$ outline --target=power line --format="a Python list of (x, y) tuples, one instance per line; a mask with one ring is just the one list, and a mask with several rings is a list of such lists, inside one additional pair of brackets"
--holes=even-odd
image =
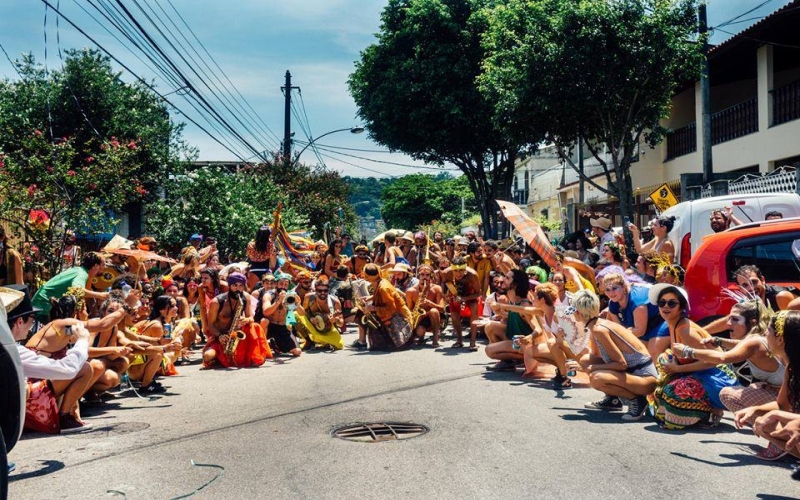
[(53, 5), (47, 0), (40, 0), (80, 33), (106, 54), (124, 69), (138, 80), (141, 84), (145, 86), (160, 97), (171, 106), (177, 110), (193, 124), (206, 134), (212, 139), (245, 163), (248, 163), (241, 154), (222, 142), (222, 141), (191, 117), (184, 113), (168, 99), (163, 95), (157, 91), (154, 87), (139, 76), (128, 66), (85, 31), (76, 24), (59, 10), (55, 9)]
[(800, 46), (794, 45), (784, 44), (755, 38), (747, 36), (726, 31), (727, 30), (718, 29), (722, 32), (730, 35), (735, 36), (762, 44), (793, 49), (800, 49)]
[(392, 178), (398, 177), (399, 176), (389, 174), (358, 165), (350, 162), (321, 153), (323, 157), (324, 156), (334, 160), (338, 161), (347, 165), (351, 166), (367, 171), (375, 173)]
[(756, 6), (733, 18), (720, 24), (712, 29), (720, 28), (726, 26), (743, 17), (755, 11), (769, 3), (775, 0), (766, 0)]
[(319, 149), (323, 151), (348, 157), (372, 162), (381, 164), (385, 164), (398, 166), (417, 169), (441, 171), (461, 171), (458, 168), (436, 167), (413, 165), (383, 160), (379, 160), (335, 151), (320, 146)]

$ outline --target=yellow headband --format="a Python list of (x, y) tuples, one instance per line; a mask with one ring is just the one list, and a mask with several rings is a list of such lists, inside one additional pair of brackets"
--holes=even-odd
[(450, 267), (452, 271), (461, 271), (466, 270), (467, 267), (466, 264), (461, 264), (463, 265), (451, 265)]
[(783, 337), (784, 335), (785, 322), (788, 315), (788, 311), (784, 310), (778, 312), (776, 316), (775, 321), (774, 328), (776, 337)]

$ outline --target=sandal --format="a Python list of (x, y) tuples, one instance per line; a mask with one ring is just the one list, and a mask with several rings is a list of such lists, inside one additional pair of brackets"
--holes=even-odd
[(431, 345), (432, 348), (439, 348), (440, 346), (441, 345), (437, 342), (433, 343)]
[(773, 461), (778, 460), (782, 458), (788, 454), (788, 452), (782, 449), (771, 443), (767, 447), (761, 450), (756, 453), (756, 457), (763, 460), (768, 461)]
[(472, 352), (476, 352), (478, 351), (478, 347), (476, 345), (473, 345), (469, 346), (469, 351)]
[(457, 341), (449, 347), (452, 349), (456, 349), (465, 347), (464, 346), (463, 341)]

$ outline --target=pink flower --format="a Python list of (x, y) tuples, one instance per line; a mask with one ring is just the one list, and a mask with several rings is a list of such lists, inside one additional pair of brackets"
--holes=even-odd
[(95, 183), (89, 183), (89, 188), (92, 190), (96, 190), (97, 188), (97, 187)]
[(129, 142), (128, 147), (129, 149), (134, 150), (137, 148), (136, 143), (134, 141), (130, 141), (132, 142)]
[(693, 377), (688, 376), (680, 379), (673, 384), (674, 394), (682, 399), (688, 399), (701, 400), (705, 395), (705, 390), (701, 383)]
[(86, 163), (91, 163), (95, 160), (94, 157), (90, 156), (86, 158)]
[(54, 171), (53, 167), (49, 166), (47, 166), (46, 169), (48, 173), (53, 173)]
[(35, 136), (41, 136), (42, 134), (42, 132), (38, 130), (35, 130), (34, 133)]
[(73, 170), (68, 170), (67, 175), (71, 176), (75, 176), (76, 174), (77, 173)]
[(27, 192), (28, 197), (33, 197), (37, 189), (37, 185), (36, 184), (32, 184), (28, 187)]

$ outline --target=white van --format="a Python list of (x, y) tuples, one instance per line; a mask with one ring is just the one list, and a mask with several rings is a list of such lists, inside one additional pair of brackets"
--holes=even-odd
[(712, 210), (721, 209), (726, 206), (730, 206), (733, 210), (733, 215), (743, 223), (755, 222), (764, 220), (764, 215), (771, 211), (778, 211), (785, 217), (793, 217), (800, 216), (800, 195), (793, 193), (754, 193), (750, 194), (732, 195), (706, 198), (679, 203), (665, 211), (662, 216), (675, 216), (675, 225), (668, 235), (676, 250), (676, 262), (685, 268), (694, 252), (701, 244), (703, 237), (713, 233), (709, 221)]

